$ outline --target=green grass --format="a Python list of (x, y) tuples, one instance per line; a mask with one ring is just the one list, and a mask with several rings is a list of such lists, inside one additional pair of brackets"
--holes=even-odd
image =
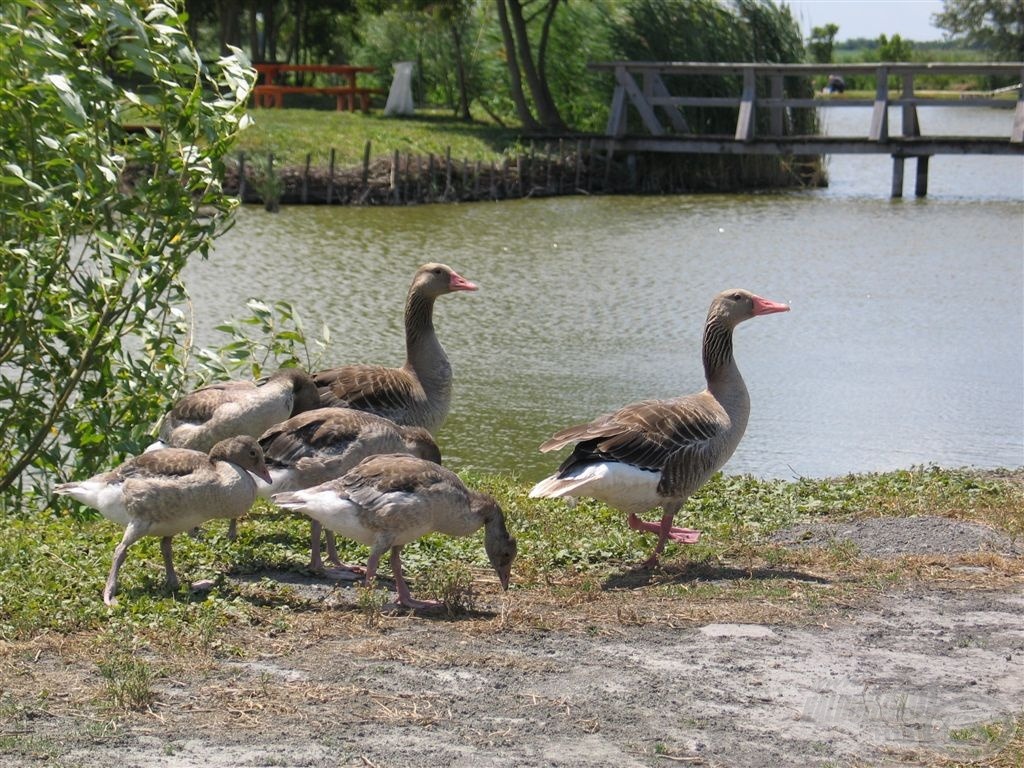
[[(304, 607), (287, 586), (269, 579), (256, 583), (244, 597), (231, 577), (273, 571), (304, 571), (308, 558), (308, 521), (260, 502), (240, 524), (238, 541), (229, 542), (223, 521), (208, 524), (200, 541), (181, 534), (174, 539), (175, 563), (183, 583), (214, 577), (216, 585), (210, 594), (191, 594), (185, 586), (173, 593), (166, 588), (158, 539), (149, 537), (132, 546), (120, 575), (119, 605), (109, 610), (99, 597), (113, 551), (122, 533), (119, 527), (91, 513), (31, 511), (3, 516), (0, 558), (0, 640), (24, 640), (46, 632), (67, 633), (104, 631), (116, 647), (116, 638), (158, 634), (162, 642), (207, 653), (213, 650), (231, 653), (231, 627), (255, 622), (287, 624), (288, 616)], [(930, 468), (823, 480), (765, 481), (745, 476), (717, 476), (683, 509), (676, 522), (702, 530), (702, 542), (685, 548), (670, 546), (664, 562), (715, 563), (754, 558), (766, 569), (785, 567), (797, 555), (764, 542), (770, 532), (809, 517), (937, 514), (980, 521), (1018, 537), (1024, 536), (1024, 500), (1018, 476)], [(494, 494), (506, 514), (509, 528), (519, 541), (519, 555), (513, 570), (514, 589), (522, 593), (564, 582), (581, 600), (601, 591), (600, 580), (644, 559), (652, 545), (651, 537), (629, 530), (621, 513), (589, 499), (572, 506), (563, 501), (527, 499), (527, 488), (512, 478), (466, 475), (468, 484)], [(415, 592), (440, 594), (457, 606), (471, 607), (475, 599), (468, 569), (493, 579), (482, 544), (482, 532), (466, 539), (429, 535), (405, 547), (403, 561)], [(836, 547), (819, 554), (821, 564), (840, 569), (857, 559), (858, 552)], [(365, 563), (367, 548), (339, 539), (341, 558)], [(779, 585), (768, 581), (746, 587), (754, 594), (770, 592)], [(436, 575), (448, 565), (457, 565), (444, 579)], [(664, 586), (666, 595), (680, 585)]]
[(490, 123), (477, 121), (467, 123), (438, 111), (421, 111), (411, 117), (385, 117), (380, 110), (368, 113), (287, 108), (250, 110), (252, 125), (242, 132), (236, 150), (263, 156), (273, 152), (277, 164), (298, 166), (304, 164), (308, 152), (315, 167), (328, 165), (331, 148), (335, 150), (338, 168), (362, 164), (366, 142), (371, 142), (371, 157), (390, 157), (394, 151), (421, 156), (432, 154), (442, 157), (450, 150), (452, 158), (487, 162), (500, 160), (506, 151), (517, 146), (519, 132)]

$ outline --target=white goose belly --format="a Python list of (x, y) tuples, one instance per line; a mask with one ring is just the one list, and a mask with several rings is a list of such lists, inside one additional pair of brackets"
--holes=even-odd
[(586, 465), (568, 474), (563, 480), (572, 481), (575, 487), (565, 495), (578, 496), (588, 496), (627, 513), (639, 514), (664, 504), (669, 499), (657, 493), (657, 488), (661, 475), (658, 471), (645, 470), (617, 462), (606, 462)]
[(418, 519), (409, 515), (403, 515), (400, 523), (391, 525), (384, 524), (378, 515), (370, 513), (357, 504), (345, 499), (340, 499), (334, 490), (307, 490), (296, 492), (302, 499), (301, 511), (330, 530), (366, 546), (374, 546), (382, 535), (387, 536), (391, 546), (404, 545), (434, 530), (433, 522), (424, 515)]

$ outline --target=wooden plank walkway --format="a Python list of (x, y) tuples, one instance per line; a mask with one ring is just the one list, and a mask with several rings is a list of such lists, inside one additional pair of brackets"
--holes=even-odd
[[(610, 71), (615, 83), (605, 135), (599, 139), (606, 151), (720, 154), (816, 155), (839, 154), (889, 154), (893, 159), (892, 196), (902, 196), (904, 162), (908, 158), (917, 158), (916, 196), (927, 194), (928, 161), (933, 154), (1024, 155), (1024, 90), (1018, 85), (1016, 103), (990, 97), (970, 98), (924, 97), (915, 91), (916, 79), (926, 75), (1001, 75), (1024, 81), (1024, 62), (980, 63), (778, 64), (615, 61), (590, 63), (589, 69)], [(917, 109), (938, 106), (1010, 106), (1015, 109), (1010, 134), (1002, 136), (962, 136), (922, 135)], [(872, 118), (861, 136), (783, 135), (788, 113), (798, 109), (826, 109), (870, 106)], [(786, 84), (798, 79), (821, 79), (835, 75), (846, 78), (852, 75), (873, 77), (875, 94), (873, 99), (837, 98), (816, 92), (812, 98), (786, 96)], [(705, 135), (690, 130), (684, 108), (733, 108), (738, 118), (732, 135)], [(682, 76), (720, 77), (740, 85), (735, 96), (674, 96), (669, 86)], [(889, 109), (901, 108), (901, 133), (894, 135), (889, 133)], [(631, 109), (637, 113), (642, 132), (628, 132)], [(897, 92), (890, 91), (890, 78), (900, 83)], [(763, 112), (769, 117), (759, 122), (756, 118)], [(805, 85), (804, 94), (813, 91)]]

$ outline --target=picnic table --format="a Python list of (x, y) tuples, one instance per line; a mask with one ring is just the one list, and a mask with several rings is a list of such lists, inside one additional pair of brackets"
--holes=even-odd
[[(358, 85), (357, 74), (377, 72), (375, 67), (344, 64), (317, 64), (307, 65), (276, 63), (261, 63), (253, 65), (259, 75), (253, 93), (254, 108), (284, 108), (284, 95), (291, 93), (324, 95), (336, 97), (336, 110), (354, 111), (357, 106), (364, 112), (368, 112), (373, 95), (383, 94), (384, 90)], [(296, 83), (295, 74), (308, 74), (323, 75), (327, 83), (313, 85)]]

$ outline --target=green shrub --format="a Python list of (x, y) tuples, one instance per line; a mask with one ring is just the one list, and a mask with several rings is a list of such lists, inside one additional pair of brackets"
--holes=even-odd
[(10, 0), (0, 14), (0, 178), (0, 370), (0, 509), (17, 508), (61, 478), (91, 474), (139, 447), (186, 374), (180, 360), (186, 331), (180, 274), (189, 256), (206, 256), (213, 238), (224, 225), (234, 204), (220, 189), (221, 159), (244, 122), (252, 73), (234, 56), (209, 67), (202, 62), (185, 33), (183, 19), (171, 5), (125, 0), (99, 0), (86, 4)]

